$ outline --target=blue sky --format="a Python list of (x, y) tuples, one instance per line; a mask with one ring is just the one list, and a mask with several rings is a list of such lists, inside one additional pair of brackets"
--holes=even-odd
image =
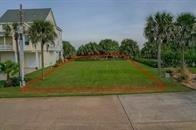
[(137, 41), (141, 47), (145, 40), (143, 34), (143, 30), (145, 23), (146, 17), (158, 11), (165, 11), (173, 13), (175, 15), (179, 14), (182, 12), (191, 12), (196, 14), (196, 0), (0, 0), (0, 16), (8, 9), (13, 9), (18, 8), (20, 3), (22, 3), (24, 8), (52, 8), (58, 25), (63, 29), (63, 40), (67, 40), (71, 42), (74, 46), (78, 47), (79, 45), (84, 44), (90, 41), (94, 41), (98, 42), (102, 39), (107, 38), (111, 38), (120, 42), (123, 38), (131, 38)]

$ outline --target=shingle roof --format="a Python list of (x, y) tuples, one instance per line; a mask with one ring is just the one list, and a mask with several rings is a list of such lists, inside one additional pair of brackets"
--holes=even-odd
[[(49, 8), (45, 8), (43, 9), (23, 9), (23, 14), (25, 23), (26, 22), (32, 22), (36, 20), (45, 20), (49, 13), (51, 9)], [(14, 9), (12, 10), (8, 10), (1, 16), (0, 21), (1, 23), (8, 22), (19, 22), (19, 11), (18, 9)]]

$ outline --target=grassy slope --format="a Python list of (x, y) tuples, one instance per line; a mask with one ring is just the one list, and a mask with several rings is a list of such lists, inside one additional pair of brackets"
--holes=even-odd
[(67, 64), (65, 64), (64, 67), (58, 70), (51, 75), (48, 76), (44, 81), (35, 83), (34, 82), (33, 86), (44, 87), (57, 87), (55, 86), (64, 87), (99, 87), (106, 86), (104, 87), (121, 86), (138, 86), (151, 85), (152, 82), (146, 78), (143, 74), (133, 67), (131, 67), (129, 63), (125, 61), (97, 61), (81, 62), (77, 61)]
[[(52, 74), (52, 75), (45, 79), (46, 80), (42, 83), (38, 83), (39, 85), (43, 87), (47, 84), (47, 87), (52, 87), (56, 84), (64, 86), (66, 85), (70, 85), (75, 86), (82, 85), (87, 87), (92, 87), (92, 85), (96, 86), (100, 86), (104, 84), (109, 86), (116, 85), (120, 85), (124, 84), (125, 86), (129, 84), (134, 85), (138, 85), (151, 84), (151, 83), (145, 76), (140, 73), (134, 68), (130, 66), (131, 65), (126, 62), (122, 61), (91, 61), (87, 62), (73, 62), (69, 64), (66, 64), (64, 68), (61, 68)], [(54, 93), (50, 94), (44, 93), (38, 94), (40, 93), (22, 93), (19, 88), (0, 88), (0, 97), (23, 97), (44, 96), (56, 96), (77, 95), (81, 95), (77, 93), (70, 94), (62, 93)], [(175, 91), (187, 91), (192, 90), (181, 85), (170, 79), (162, 79), (164, 78), (160, 79), (167, 85), (166, 91), (170, 92)], [(37, 71), (27, 75), (28, 79), (33, 79), (39, 75), (40, 75), (40, 71)], [(141, 66), (142, 66), (148, 69), (152, 74), (157, 75), (157, 70), (155, 69), (141, 64)], [(61, 81), (66, 81), (66, 83), (64, 82), (58, 82)], [(98, 63), (101, 62), (101, 64)]]
[(165, 78), (158, 77), (158, 70), (155, 68), (153, 68), (143, 64), (139, 64), (142, 66), (149, 70), (149, 71), (155, 75), (157, 75), (157, 79), (158, 78), (164, 82), (166, 86), (166, 87), (165, 91), (168, 92), (172, 92), (183, 91), (187, 91), (192, 90), (192, 89), (185, 87), (176, 81), (172, 80), (174, 79), (167, 78), (169, 79)]
[(195, 74), (196, 74), (196, 67), (192, 68), (190, 68), (190, 71)]

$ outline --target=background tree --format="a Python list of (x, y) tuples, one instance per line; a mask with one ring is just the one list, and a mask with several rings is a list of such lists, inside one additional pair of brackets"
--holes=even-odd
[(148, 17), (147, 20), (146, 26), (144, 30), (145, 37), (149, 40), (147, 41), (157, 44), (158, 48), (158, 52), (157, 57), (158, 65), (159, 75), (161, 72), (161, 45), (168, 40), (169, 37), (170, 39), (170, 28), (172, 24), (173, 20), (173, 16), (169, 13), (163, 12), (164, 13), (157, 12), (156, 14)]
[(54, 44), (54, 41), (57, 35), (54, 28), (54, 25), (47, 21), (34, 21), (29, 29), (29, 35), (30, 39), (34, 45), (35, 44), (41, 43), (41, 53), (42, 69), (42, 81), (44, 78), (44, 69), (43, 71), (44, 67), (44, 45), (46, 44), (50, 45), (48, 44)]
[(99, 44), (101, 51), (101, 53), (106, 54), (110, 54), (110, 53), (119, 51), (119, 45), (117, 41), (109, 39), (103, 39), (105, 40), (101, 40)]
[[(196, 39), (196, 20), (193, 26), (193, 30), (192, 30), (191, 35), (192, 35), (192, 37), (194, 40), (196, 42), (195, 39)], [(196, 43), (195, 44), (196, 44)]]
[(78, 48), (77, 52), (77, 56), (78, 55), (82, 56), (86, 54), (85, 50), (84, 45), (82, 45)]
[(192, 40), (192, 36), (191, 35), (194, 28), (193, 29), (195, 21), (195, 16), (193, 14), (189, 13), (183, 13), (177, 17), (176, 22), (173, 27), (174, 41), (180, 48), (181, 54), (181, 66), (183, 71), (185, 68), (185, 51), (188, 47), (191, 40)]
[(131, 57), (135, 57), (139, 55), (139, 45), (138, 47), (137, 42), (131, 39), (125, 39), (121, 42), (120, 51), (120, 52)]
[(97, 43), (93, 42), (90, 42), (84, 45), (82, 45), (78, 48), (77, 55), (98, 55), (100, 52), (100, 47)]
[(64, 58), (70, 58), (76, 54), (76, 48), (75, 50), (74, 46), (71, 45), (70, 42), (66, 41), (63, 41), (63, 48), (64, 54)]
[(177, 67), (179, 65), (180, 55), (179, 51), (178, 50), (177, 52), (178, 48), (174, 42), (173, 41), (163, 44), (162, 49), (162, 55), (161, 53), (162, 61), (162, 65), (165, 67)]
[(141, 50), (141, 56), (142, 58), (153, 59), (157, 59), (157, 52), (158, 54), (157, 48), (158, 50), (157, 44), (151, 42), (148, 42), (144, 43), (144, 46)]

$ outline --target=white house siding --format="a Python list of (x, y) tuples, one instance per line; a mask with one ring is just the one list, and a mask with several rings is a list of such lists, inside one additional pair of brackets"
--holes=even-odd
[(49, 51), (44, 53), (44, 57), (45, 61), (44, 59), (45, 63), (44, 62), (45, 67), (46, 67), (54, 65), (58, 59), (58, 53), (57, 53), (54, 51)]
[(56, 25), (53, 14), (52, 15), (52, 11), (50, 11), (46, 19), (46, 21), (48, 21), (52, 23), (54, 25)]
[(37, 67), (36, 62), (36, 57), (35, 53), (31, 52), (33, 53), (29, 52), (25, 52), (24, 57), (24, 67), (27, 68), (36, 68)]
[[(46, 21), (48, 21), (52, 23), (55, 27), (55, 31), (57, 35), (57, 38), (54, 40), (55, 44), (55, 49), (57, 49), (61, 54), (61, 58), (63, 58), (63, 54), (62, 43), (62, 31), (61, 31), (57, 29), (55, 19), (53, 14), (52, 11), (50, 11), (46, 19)], [(58, 58), (56, 60), (60, 59), (59, 58), (59, 54), (58, 54)]]
[[(29, 52), (27, 53), (26, 51), (24, 57), (24, 62), (25, 68), (35, 68), (37, 67), (38, 69), (41, 68), (41, 52), (38, 53), (38, 62), (39, 60), (38, 66), (36, 60), (36, 56), (35, 52), (31, 52), (33, 53)], [(59, 58), (59, 53), (58, 53), (55, 51), (45, 51), (44, 54), (44, 66), (46, 67), (51, 66), (55, 64), (56, 64), (56, 62)]]
[(9, 60), (15, 62), (16, 62), (16, 54), (13, 52), (7, 52), (9, 51), (3, 52), (4, 51), (0, 52), (0, 62), (3, 62)]

